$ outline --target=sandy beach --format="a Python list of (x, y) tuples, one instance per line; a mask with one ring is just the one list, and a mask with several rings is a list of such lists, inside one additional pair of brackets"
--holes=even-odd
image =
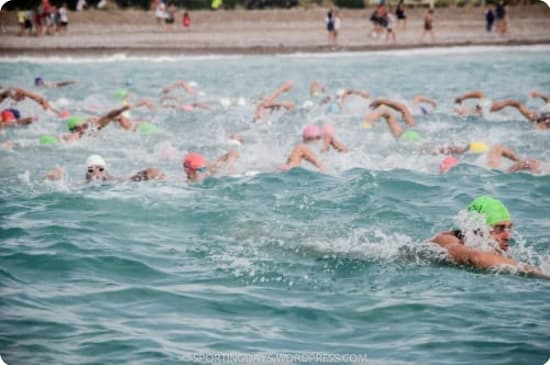
[[(40, 37), (18, 36), (14, 12), (5, 13), (6, 32), (0, 34), (0, 54), (7, 56), (25, 55), (34, 56), (77, 55), (108, 55), (120, 53), (131, 55), (230, 54), (258, 54), (332, 51), (328, 46), (324, 20), (327, 8), (303, 9), (285, 10), (258, 10), (196, 11), (190, 12), (192, 19), (191, 32), (184, 32), (181, 25), (182, 11), (178, 11), (174, 31), (170, 32), (157, 28), (152, 11), (124, 10), (71, 12), (68, 34)], [(517, 45), (550, 44), (550, 9), (541, 3), (537, 5), (510, 7), (510, 20), (509, 33), (504, 36), (486, 32), (483, 8), (477, 7), (455, 8), (436, 8), (435, 19), (436, 42), (419, 43), (426, 8), (408, 9), (407, 29), (397, 33), (397, 42), (391, 43), (369, 37), (371, 25), (369, 19), (374, 8), (358, 10), (342, 10), (343, 23), (339, 38), (340, 47), (335, 52), (361, 51), (441, 46), (446, 47), (473, 45)]]

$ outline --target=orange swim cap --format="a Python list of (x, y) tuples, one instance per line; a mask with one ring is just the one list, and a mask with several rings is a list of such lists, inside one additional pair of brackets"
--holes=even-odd
[(13, 112), (8, 109), (6, 109), (1, 112), (1, 118), (2, 122), (11, 122), (15, 121), (15, 117), (13, 113)]
[(206, 159), (201, 155), (197, 153), (188, 153), (185, 157), (183, 161), (183, 167), (188, 169), (197, 170), (201, 168), (206, 166)]

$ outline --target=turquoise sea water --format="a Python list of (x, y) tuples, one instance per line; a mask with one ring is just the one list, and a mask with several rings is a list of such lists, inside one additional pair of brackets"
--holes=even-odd
[[(452, 98), (468, 90), (482, 89), (493, 99), (517, 98), (533, 108), (542, 105), (526, 97), (531, 89), (550, 93), (550, 48), (506, 48), (489, 50), (463, 49), (344, 55), (113, 59), (95, 60), (3, 60), (0, 64), (1, 85), (16, 85), (43, 93), (57, 106), (82, 116), (119, 106), (115, 91), (126, 87), (133, 93), (158, 100), (161, 88), (178, 78), (198, 83), (199, 100), (231, 102), (231, 106), (190, 113), (182, 110), (132, 111), (132, 118), (150, 121), (160, 127), (160, 134), (144, 136), (109, 126), (99, 134), (70, 145), (39, 145), (40, 135), (66, 133), (66, 124), (27, 101), (17, 105), (24, 115), (40, 115), (40, 121), (26, 128), (2, 131), (0, 141), (16, 141), (13, 151), (0, 150), (0, 355), (9, 364), (171, 364), (216, 362), (212, 354), (257, 354), (266, 359), (273, 354), (319, 354), (367, 356), (369, 364), (543, 364), (550, 356), (550, 281), (510, 274), (490, 273), (448, 265), (425, 240), (440, 231), (452, 227), (460, 210), (478, 195), (487, 194), (503, 200), (513, 215), (515, 229), (509, 255), (550, 272), (550, 175), (510, 174), (484, 169), (484, 156), (466, 154), (464, 163), (442, 177), (437, 170), (442, 157), (428, 154), (430, 147), (479, 141), (504, 143), (524, 155), (550, 163), (549, 131), (536, 131), (514, 109), (481, 118), (459, 118), (452, 115)], [(417, 118), (422, 142), (397, 144), (381, 122), (372, 129), (361, 128), (361, 116), (369, 104), (353, 98), (341, 114), (330, 114), (317, 107), (270, 115), (267, 121), (252, 126), (252, 102), (290, 78), (296, 87), (284, 97), (301, 105), (308, 100), (308, 83), (315, 79), (325, 84), (333, 94), (344, 86), (367, 90), (373, 95), (409, 100), (420, 92), (441, 102), (435, 114)], [(282, 173), (274, 169), (284, 161), (306, 123), (330, 120), (339, 138), (350, 147), (350, 154), (323, 156), (329, 172), (323, 175), (307, 167)], [(237, 131), (244, 139), (235, 173), (188, 186), (181, 168), (181, 157), (188, 151), (199, 151), (211, 159), (233, 147), (226, 136)], [(163, 182), (84, 186), (85, 158), (94, 152), (104, 156), (113, 175), (127, 176), (149, 165), (161, 168), (168, 178)], [(78, 79), (80, 83), (63, 89), (40, 91), (31, 85), (37, 75), (49, 80)], [(65, 167), (69, 178), (59, 183), (44, 182), (42, 176), (57, 164)], [(176, 160), (161, 159), (167, 146), (179, 150)], [(332, 363), (348, 363), (355, 358), (342, 358)], [(248, 358), (240, 357), (224, 363), (239, 363)], [(323, 363), (317, 357), (301, 363)]]

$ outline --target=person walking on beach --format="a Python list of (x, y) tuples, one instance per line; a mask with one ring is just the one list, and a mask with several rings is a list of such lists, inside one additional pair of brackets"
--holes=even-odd
[[(438, 245), (445, 250), (450, 260), (456, 264), (469, 266), (480, 269), (495, 269), (505, 267), (513, 269), (520, 273), (532, 275), (550, 280), (550, 276), (539, 269), (512, 259), (507, 256), (510, 240), (512, 236), (512, 219), (508, 210), (502, 202), (489, 196), (479, 196), (467, 207), (471, 215), (478, 214), (483, 221), (482, 226), (475, 229), (471, 233), (460, 230), (453, 230), (439, 233), (428, 241)], [(493, 248), (492, 252), (472, 247), (470, 241), (476, 238), (480, 239)], [(484, 232), (489, 233), (484, 236)]]
[(333, 47), (334, 43), (334, 10), (330, 9), (325, 19), (326, 27), (328, 34), (327, 38), (329, 47)]
[(433, 9), (429, 9), (424, 19), (424, 29), (422, 34), (420, 38), (420, 42), (423, 42), (424, 36), (429, 33), (431, 40), (432, 44), (435, 40), (434, 31), (433, 29), (434, 13)]
[(404, 0), (400, 0), (396, 8), (395, 14), (397, 18), (398, 24), (397, 28), (402, 31), (406, 30), (407, 21), (406, 12), (406, 7), (404, 3)]
[(391, 40), (394, 44), (396, 42), (395, 25), (395, 19), (391, 12), (391, 9), (388, 9), (388, 11), (386, 15), (387, 20), (386, 29), (386, 42), (388, 42)]
[(495, 15), (494, 13), (491, 5), (487, 6), (485, 11), (486, 27), (486, 31), (488, 32), (492, 32), (493, 25), (495, 20)]
[(182, 20), (182, 24), (184, 29), (184, 31), (190, 31), (191, 21), (191, 19), (188, 13), (189, 12), (184, 12)]
[(65, 33), (67, 32), (68, 28), (68, 22), (69, 24), (67, 5), (65, 2), (59, 10), (60, 20), (60, 33), (66, 34)]

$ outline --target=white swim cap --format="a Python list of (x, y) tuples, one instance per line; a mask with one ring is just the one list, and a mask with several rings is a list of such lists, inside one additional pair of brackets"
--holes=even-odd
[(88, 167), (93, 166), (97, 166), (106, 167), (106, 163), (104, 159), (99, 155), (91, 155), (87, 158), (86, 163)]
[(337, 96), (340, 97), (343, 95), (345, 95), (343, 94), (347, 91), (344, 89), (338, 89), (336, 93)]

